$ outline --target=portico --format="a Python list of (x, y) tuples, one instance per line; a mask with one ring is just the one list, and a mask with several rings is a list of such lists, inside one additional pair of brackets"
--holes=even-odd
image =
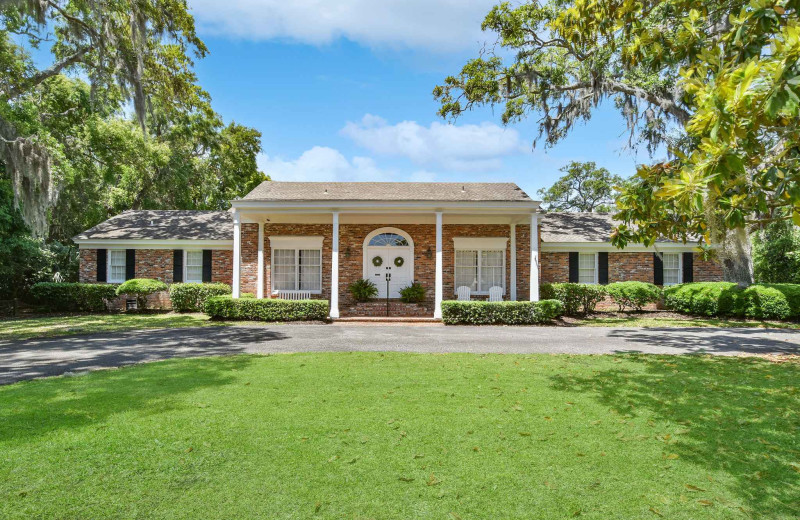
[[(339, 318), (343, 306), (353, 305), (347, 287), (360, 278), (371, 280), (378, 288), (380, 298), (398, 299), (400, 288), (414, 282), (422, 284), (431, 303), (433, 317), (441, 318), (441, 301), (454, 298), (457, 286), (468, 285), (476, 299), (486, 298), (490, 286), (502, 287), (504, 299), (539, 299), (539, 235), (530, 231), (538, 229), (538, 203), (516, 193), (514, 185), (461, 185), (439, 184), (439, 190), (455, 198), (480, 198), (485, 186), (507, 187), (503, 196), (514, 200), (407, 200), (395, 191), (404, 190), (416, 198), (421, 194), (413, 190), (413, 183), (389, 185), (392, 198), (363, 200), (354, 199), (314, 200), (292, 198), (280, 184), (302, 184), (306, 189), (314, 188), (321, 197), (333, 198), (338, 184), (352, 188), (354, 184), (369, 192), (388, 187), (386, 183), (268, 183), (274, 191), (263, 198), (249, 196), (233, 202), (233, 296), (239, 297), (248, 292), (259, 298), (278, 297), (282, 291), (307, 291), (311, 297), (330, 300), (330, 318)], [(484, 198), (503, 198), (496, 194)]]

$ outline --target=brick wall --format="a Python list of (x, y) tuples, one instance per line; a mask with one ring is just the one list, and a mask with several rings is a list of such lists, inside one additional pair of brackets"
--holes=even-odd
[(174, 254), (172, 249), (137, 249), (135, 253), (136, 262), (135, 271), (136, 278), (145, 278), (156, 279), (169, 284), (173, 283), (173, 258)]
[(79, 282), (86, 283), (95, 283), (97, 278), (97, 249), (81, 249), (79, 252)]
[(637, 281), (653, 283), (654, 279), (654, 266), (653, 253), (649, 252), (634, 253), (614, 252), (610, 252), (608, 256), (609, 276), (609, 282), (626, 281)]
[(241, 235), (240, 278), (241, 282), (240, 289), (242, 293), (250, 293), (255, 296), (257, 292), (257, 281), (258, 267), (257, 263), (258, 255), (258, 224), (254, 223), (245, 223), (241, 225)]
[(697, 282), (714, 281), (719, 281), (723, 280), (723, 274), (721, 266), (717, 263), (711, 260), (703, 260), (698, 252), (693, 255), (693, 281)]
[(540, 278), (543, 283), (563, 283), (569, 281), (569, 253), (563, 252), (542, 252), (540, 255), (540, 267), (541, 265)]

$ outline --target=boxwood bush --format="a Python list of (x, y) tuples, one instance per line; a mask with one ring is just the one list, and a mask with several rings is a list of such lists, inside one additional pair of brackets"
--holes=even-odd
[(242, 298), (235, 299), (230, 296), (216, 296), (207, 299), (204, 306), (205, 312), (214, 319), (266, 321), (300, 321), (325, 320), (328, 315), (329, 304), (327, 300), (293, 300)]
[(700, 282), (681, 284), (663, 289), (665, 306), (669, 309), (688, 314), (707, 316), (732, 317), (741, 317), (759, 319), (787, 319), (800, 317), (800, 284), (756, 284), (743, 289), (733, 282)]
[(194, 311), (202, 311), (205, 302), (209, 297), (231, 294), (231, 287), (223, 283), (175, 283), (169, 286), (169, 296), (174, 310), (179, 312)]
[(498, 302), (476, 301), (442, 301), (442, 319), (445, 324), (471, 324), (475, 325), (494, 324), (524, 325), (548, 322), (562, 314), (563, 304), (556, 300), (542, 300), (536, 302), (524, 301), (508, 301)]
[(617, 282), (609, 284), (604, 287), (607, 293), (618, 306), (620, 311), (624, 311), (627, 308), (638, 310), (642, 310), (644, 306), (650, 303), (656, 303), (660, 298), (662, 293), (659, 287), (650, 283), (635, 281), (628, 281), (626, 282)]
[(137, 309), (142, 310), (146, 309), (147, 303), (147, 296), (154, 293), (167, 290), (167, 285), (163, 282), (155, 279), (139, 278), (135, 278), (126, 281), (117, 287), (116, 292), (117, 295), (132, 295), (136, 297), (137, 303)]
[(586, 314), (594, 311), (598, 302), (604, 299), (606, 293), (603, 286), (589, 284), (567, 283), (554, 283), (550, 284), (543, 284), (540, 293), (542, 298), (559, 300), (563, 305), (563, 312), (567, 315), (576, 315), (580, 313)]
[(92, 312), (103, 312), (108, 310), (108, 301), (116, 298), (115, 286), (110, 284), (64, 283), (41, 282), (34, 285), (31, 289), (31, 301), (46, 311), (55, 312), (73, 311)]

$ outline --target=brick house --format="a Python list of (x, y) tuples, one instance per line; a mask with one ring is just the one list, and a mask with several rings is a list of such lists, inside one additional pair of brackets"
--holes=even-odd
[[(455, 298), (457, 287), (468, 286), (474, 299), (486, 298), (491, 287), (499, 287), (506, 300), (537, 300), (541, 283), (558, 282), (605, 283), (635, 279), (660, 284), (722, 279), (719, 266), (701, 259), (692, 245), (663, 241), (650, 248), (633, 244), (621, 251), (610, 245), (610, 233), (614, 223), (610, 215), (579, 213), (542, 213), (537, 203), (514, 183), (473, 183), (283, 182), (265, 181), (244, 197), (233, 201), (230, 211), (126, 211), (73, 238), (80, 248), (80, 281), (118, 283), (134, 277), (156, 278), (166, 282), (224, 282), (232, 285), (234, 298), (248, 292), (261, 299), (296, 294), (330, 300), (330, 317), (384, 312), (385, 304), (357, 304), (349, 297), (348, 285), (362, 277), (374, 281), (383, 300), (388, 295), (394, 314), (419, 314), (440, 317), (440, 301)], [(399, 290), (415, 280), (427, 289), (428, 301), (420, 306), (399, 303)]]

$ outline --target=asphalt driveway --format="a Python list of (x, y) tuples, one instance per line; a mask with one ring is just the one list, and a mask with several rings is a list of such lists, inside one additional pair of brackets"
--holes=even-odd
[(58, 375), (177, 357), (207, 356), (246, 353), (334, 352), (341, 351), (395, 351), (425, 353), (465, 352), (470, 353), (543, 353), (598, 354), (633, 352), (665, 354), (708, 353), (718, 355), (763, 354), (800, 354), (800, 330), (737, 328), (646, 328), (454, 326), (428, 325), (285, 324), (270, 326), (238, 326), (150, 330), (30, 340), (0, 341), (0, 385), (40, 377)]

